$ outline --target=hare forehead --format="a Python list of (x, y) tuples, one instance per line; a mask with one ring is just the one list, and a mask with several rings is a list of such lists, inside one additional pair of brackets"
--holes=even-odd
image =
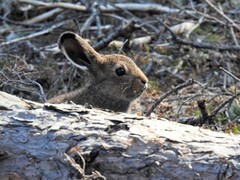
[(120, 64), (118, 65), (122, 65), (126, 67), (130, 70), (135, 70), (137, 66), (136, 65), (132, 59), (126, 56), (122, 55), (114, 54), (110, 54), (112, 55), (105, 55), (105, 62), (109, 63), (113, 65)]

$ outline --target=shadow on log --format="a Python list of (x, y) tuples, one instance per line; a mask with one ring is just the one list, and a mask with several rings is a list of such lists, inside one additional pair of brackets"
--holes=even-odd
[(95, 109), (91, 109), (78, 105), (74, 105), (62, 104), (58, 105), (48, 104), (41, 104), (21, 99), (0, 91), (0, 179), (107, 179), (240, 179), (240, 137), (181, 124), (165, 120), (152, 119), (123, 113), (114, 113)]

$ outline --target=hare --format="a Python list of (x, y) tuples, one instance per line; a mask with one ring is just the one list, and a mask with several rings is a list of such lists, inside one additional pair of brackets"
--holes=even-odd
[(98, 108), (107, 109), (112, 110), (118, 112), (127, 112), (133, 101), (141, 95), (143, 91), (147, 88), (147, 84), (148, 80), (144, 74), (137, 66), (132, 59), (126, 56), (117, 54), (104, 55), (100, 54), (93, 49), (85, 40), (76, 34), (72, 32), (64, 32), (60, 37), (58, 41), (59, 48), (66, 57), (69, 60), (77, 67), (81, 68), (82, 66), (86, 66), (90, 73), (92, 79), (85, 87), (77, 89), (71, 92), (61, 95), (54, 97), (46, 102), (53, 103), (62, 103), (68, 101), (72, 101), (77, 104), (88, 104)]

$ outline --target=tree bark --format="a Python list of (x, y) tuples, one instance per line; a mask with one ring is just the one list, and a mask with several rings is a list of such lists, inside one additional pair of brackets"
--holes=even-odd
[(115, 113), (78, 105), (62, 104), (57, 105), (49, 104), (41, 104), (21, 99), (0, 91), (0, 179), (106, 179), (209, 179), (240, 179), (240, 137), (236, 135), (231, 135), (182, 124), (162, 119), (151, 119), (134, 115), (122, 113)]

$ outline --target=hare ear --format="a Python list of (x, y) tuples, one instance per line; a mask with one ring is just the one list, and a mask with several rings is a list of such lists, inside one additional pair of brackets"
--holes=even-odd
[(59, 48), (68, 59), (69, 60), (78, 67), (85, 66), (89, 68), (90, 68), (92, 63), (96, 64), (98, 60), (100, 55), (89, 45), (87, 41), (86, 41), (82, 38), (76, 34), (71, 32), (64, 32), (60, 37), (58, 41)]

